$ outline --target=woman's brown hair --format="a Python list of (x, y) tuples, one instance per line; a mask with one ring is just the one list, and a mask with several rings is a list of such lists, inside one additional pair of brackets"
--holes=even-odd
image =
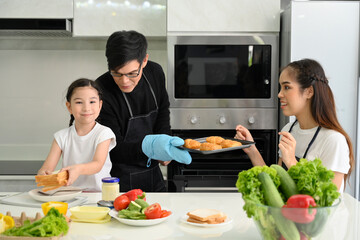
[(301, 89), (305, 89), (313, 86), (314, 92), (313, 97), (311, 101), (311, 113), (318, 125), (325, 128), (334, 130), (342, 134), (346, 139), (349, 149), (349, 159), (350, 168), (347, 174), (345, 174), (344, 181), (345, 183), (354, 168), (355, 163), (354, 156), (353, 146), (351, 140), (349, 136), (341, 126), (337, 118), (334, 96), (330, 87), (324, 71), (321, 65), (317, 61), (310, 59), (304, 59), (293, 62), (289, 64), (284, 68), (290, 68), (295, 73), (295, 78), (299, 84)]

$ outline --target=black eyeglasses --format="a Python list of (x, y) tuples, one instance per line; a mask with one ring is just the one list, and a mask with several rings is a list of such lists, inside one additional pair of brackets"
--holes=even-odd
[(113, 77), (117, 77), (119, 78), (123, 76), (125, 76), (129, 78), (135, 78), (139, 76), (142, 64), (142, 62), (140, 65), (137, 73), (133, 72), (126, 74), (117, 73), (113, 72), (110, 71), (110, 73)]

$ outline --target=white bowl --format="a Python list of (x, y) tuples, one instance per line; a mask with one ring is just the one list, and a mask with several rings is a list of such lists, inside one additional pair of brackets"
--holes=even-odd
[[(258, 204), (253, 205), (256, 209), (258, 219), (253, 218), (258, 230), (264, 239), (266, 239), (271, 235), (274, 239), (278, 239), (281, 235), (281, 229), (289, 234), (290, 224), (294, 226), (292, 229), (296, 229), (300, 234), (304, 235), (310, 239), (316, 237), (321, 234), (327, 222), (341, 202), (341, 198), (337, 198), (334, 202), (332, 206), (325, 207), (303, 208), (282, 208), (274, 207)], [(312, 221), (307, 223), (292, 222), (297, 220), (289, 220), (292, 219), (296, 219), (304, 213), (311, 215), (315, 215)], [(284, 219), (287, 223), (285, 229), (280, 226), (284, 226)], [(287, 212), (287, 217), (283, 216), (284, 212)], [(294, 231), (290, 231), (291, 233)]]

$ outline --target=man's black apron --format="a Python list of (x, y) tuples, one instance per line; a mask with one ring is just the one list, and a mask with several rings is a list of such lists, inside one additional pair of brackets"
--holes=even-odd
[[(313, 137), (308, 145), (306, 150), (302, 158), (306, 158), (308, 151), (312, 145), (316, 138), (321, 128), (321, 126), (319, 126), (316, 131)], [(291, 133), (292, 130), (294, 126), (297, 122), (297, 120), (295, 120), (291, 126), (288, 132)], [(287, 168), (286, 166), (283, 161), (282, 165), (286, 170)], [(300, 159), (300, 157), (295, 156), (296, 160), (299, 161)]]
[[(132, 189), (141, 189), (146, 192), (155, 192), (166, 191), (166, 189), (162, 174), (159, 166), (151, 167), (147, 168), (133, 165), (125, 164), (119, 164), (122, 173), (120, 180), (120, 191), (124, 192), (128, 191)], [(128, 121), (128, 125), (126, 133), (124, 137), (124, 142), (132, 143), (142, 141), (145, 136), (149, 134), (153, 134), (153, 127), (156, 121), (158, 113), (158, 106), (156, 98), (153, 90), (151, 86), (144, 73), (143, 74), (146, 82), (149, 87), (155, 102), (156, 109), (147, 114), (139, 115), (134, 116), (131, 107), (125, 94), (122, 92), (123, 95), (130, 113), (130, 117)]]

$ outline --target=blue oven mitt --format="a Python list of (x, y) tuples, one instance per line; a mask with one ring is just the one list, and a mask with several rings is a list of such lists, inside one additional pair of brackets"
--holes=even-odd
[(162, 134), (157, 135), (147, 135), (143, 140), (142, 145), (142, 149), (145, 155), (149, 157), (147, 164), (148, 168), (151, 163), (151, 159), (154, 159), (163, 161), (167, 161), (174, 160), (180, 163), (189, 164), (191, 163), (192, 159), (188, 151), (177, 148), (177, 146), (184, 145), (184, 140), (178, 137), (173, 137), (168, 135)]

